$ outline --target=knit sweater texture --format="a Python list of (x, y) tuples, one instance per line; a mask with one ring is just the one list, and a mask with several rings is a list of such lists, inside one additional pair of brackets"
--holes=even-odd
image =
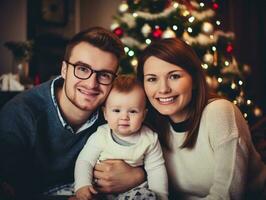
[(98, 126), (104, 122), (102, 113), (92, 126), (76, 134), (74, 134), (69, 130), (63, 126), (59, 119), (57, 111), (51, 96), (51, 80), (25, 92), (18, 95), (11, 100), (1, 109), (0, 114), (0, 173), (1, 179), (9, 183), (15, 187), (18, 195), (29, 195), (41, 193), (50, 187), (55, 185), (69, 183), (74, 181), (74, 167), (77, 156), (91, 134), (96, 131)]
[(197, 140), (194, 149), (180, 148), (186, 136), (186, 132), (177, 132), (171, 126), (171, 142), (172, 152), (165, 152), (165, 158), (168, 175), (172, 189), (173, 199), (196, 200), (209, 200), (226, 199), (242, 200), (248, 194), (255, 199), (254, 195), (261, 196), (261, 193), (265, 186), (266, 174), (266, 168), (259, 155), (256, 151), (252, 142), (248, 126), (238, 108), (230, 102), (226, 100), (221, 99), (211, 102), (206, 106), (202, 115)]

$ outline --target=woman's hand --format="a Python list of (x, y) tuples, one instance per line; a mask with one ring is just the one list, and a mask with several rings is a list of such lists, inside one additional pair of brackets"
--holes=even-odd
[(95, 166), (94, 171), (94, 177), (96, 184), (97, 191), (108, 193), (124, 192), (140, 184), (145, 181), (145, 173), (143, 168), (139, 167), (133, 167), (121, 160), (105, 160), (107, 161), (103, 161)]

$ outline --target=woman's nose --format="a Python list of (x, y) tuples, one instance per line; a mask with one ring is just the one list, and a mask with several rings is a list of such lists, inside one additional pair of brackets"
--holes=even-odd
[(167, 81), (168, 80), (161, 80), (159, 83), (159, 92), (163, 94), (166, 93), (170, 92), (171, 90), (171, 89)]

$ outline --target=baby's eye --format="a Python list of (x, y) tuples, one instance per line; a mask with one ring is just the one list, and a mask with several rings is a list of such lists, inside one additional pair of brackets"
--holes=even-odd
[(129, 113), (134, 114), (139, 112), (136, 110), (130, 110)]
[(112, 113), (113, 112), (119, 113), (120, 111), (120, 109), (112, 109)]
[(170, 77), (170, 79), (174, 80), (177, 79), (178, 79), (182, 76), (179, 74), (171, 74)]

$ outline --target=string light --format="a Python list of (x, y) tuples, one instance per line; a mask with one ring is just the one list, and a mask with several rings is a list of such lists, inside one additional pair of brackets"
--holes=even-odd
[(124, 47), (125, 54), (126, 53), (130, 50), (128, 47)]
[(234, 83), (231, 84), (231, 89), (235, 89), (236, 88), (236, 84)]
[(247, 105), (249, 105), (253, 102), (251, 100), (247, 100)]
[(134, 18), (138, 17), (138, 14), (137, 13), (133, 13), (133, 17), (136, 17)]
[(239, 85), (243, 85), (243, 81), (239, 80), (238, 83)]
[(220, 77), (216, 80), (220, 83), (222, 83), (223, 79)]
[(216, 23), (218, 26), (222, 23), (218, 20), (217, 19)]
[(145, 41), (145, 43), (149, 45), (151, 43), (151, 39), (147, 38)]
[(187, 30), (189, 33), (192, 33), (193, 29), (190, 27), (188, 27)]
[(173, 27), (173, 30), (178, 30), (178, 26), (177, 25), (173, 25), (172, 29)]
[(196, 17), (192, 16), (187, 20), (191, 23), (196, 19), (194, 18)]
[(208, 65), (205, 63), (201, 65), (203, 69), (208, 69)]
[(138, 62), (139, 61), (135, 58), (134, 57), (131, 61), (131, 65), (135, 67), (136, 65), (137, 67)]
[(186, 17), (191, 13), (187, 10), (186, 9), (183, 13), (183, 16)]
[(244, 117), (247, 118), (248, 114), (247, 116), (247, 113), (244, 113)]
[(130, 57), (134, 56), (134, 51), (130, 50), (128, 53), (128, 54)]
[(174, 8), (178, 8), (179, 6), (179, 5), (176, 1), (173, 5)]
[(199, 7), (204, 7), (206, 5), (202, 2), (201, 1), (199, 5), (201, 6)]
[(225, 65), (228, 66), (229, 66), (229, 61), (225, 61)]
[(213, 51), (216, 51), (216, 47), (214, 45), (212, 48)]

